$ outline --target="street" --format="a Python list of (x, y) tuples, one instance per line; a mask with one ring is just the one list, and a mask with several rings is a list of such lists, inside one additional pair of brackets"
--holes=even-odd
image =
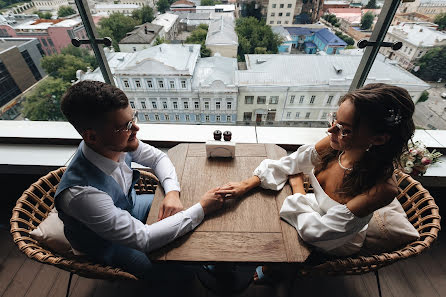
[(441, 98), (440, 93), (446, 93), (445, 82), (440, 83), (428, 83), (431, 85), (431, 89), (428, 90), (429, 94), (429, 98), (426, 102), (417, 103), (415, 107), (414, 120), (415, 124), (417, 128), (428, 129), (433, 129), (446, 130), (446, 99)]

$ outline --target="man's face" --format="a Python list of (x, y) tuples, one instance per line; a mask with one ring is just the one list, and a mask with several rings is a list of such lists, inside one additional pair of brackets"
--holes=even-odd
[[(138, 146), (138, 139), (135, 137), (139, 128), (134, 121), (135, 111), (128, 105), (127, 107), (110, 112), (106, 115), (103, 127), (97, 131), (97, 141), (96, 145), (106, 150), (116, 152), (127, 152), (136, 150)], [(128, 126), (132, 127), (127, 131)]]

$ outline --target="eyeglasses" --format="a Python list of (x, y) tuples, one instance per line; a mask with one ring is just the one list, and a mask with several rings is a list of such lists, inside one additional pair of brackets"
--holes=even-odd
[(335, 112), (328, 114), (327, 118), (329, 126), (330, 127), (336, 126), (336, 127), (340, 132), (341, 137), (345, 137), (350, 135), (352, 132), (351, 130), (346, 128), (341, 124), (337, 123), (337, 119), (336, 114)]
[(127, 123), (124, 128), (122, 128), (114, 130), (115, 133), (126, 132), (128, 132), (133, 126), (133, 125), (137, 123), (138, 117), (138, 111), (134, 111), (132, 118), (132, 120)]

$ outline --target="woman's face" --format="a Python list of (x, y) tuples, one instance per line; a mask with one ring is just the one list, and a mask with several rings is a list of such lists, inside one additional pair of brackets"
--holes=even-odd
[(371, 133), (369, 129), (363, 125), (356, 127), (354, 125), (355, 108), (353, 103), (347, 98), (339, 107), (336, 113), (336, 119), (334, 119), (333, 125), (328, 130), (330, 137), (330, 144), (333, 149), (345, 151), (353, 149), (361, 149), (365, 150), (369, 146)]

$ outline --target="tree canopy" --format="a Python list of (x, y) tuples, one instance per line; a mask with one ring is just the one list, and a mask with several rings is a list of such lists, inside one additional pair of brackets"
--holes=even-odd
[(34, 13), (37, 14), (40, 19), (50, 19), (52, 18), (52, 14), (49, 12), (45, 12), (45, 13), (38, 11)]
[(217, 4), (221, 4), (221, 2), (217, 0), (201, 0), (200, 3), (201, 6), (213, 6)]
[(102, 18), (99, 22), (100, 29), (99, 27), (98, 33), (100, 37), (111, 37), (113, 42), (112, 43), (115, 51), (119, 51), (118, 43), (125, 37), (128, 32), (134, 30), (135, 26), (139, 25), (140, 22), (131, 17), (126, 16), (121, 13), (113, 13), (107, 18)]
[(88, 49), (83, 47), (75, 47), (72, 45), (68, 45), (68, 46), (62, 49), (61, 52), (62, 54), (71, 55), (77, 57), (81, 59), (86, 63), (90, 65), (92, 69), (94, 69), (98, 67), (98, 63), (94, 55), (91, 50)]
[(376, 0), (368, 0), (370, 1), (366, 4), (365, 8), (368, 9), (375, 9), (379, 7), (376, 4)]
[(246, 3), (245, 8), (242, 12), (242, 16), (245, 17), (253, 17), (259, 20), (263, 19), (262, 18), (261, 9), (261, 5), (255, 1), (251, 1), (251, 2)]
[(361, 19), (361, 30), (365, 30), (370, 29), (373, 23), (374, 18), (373, 14), (369, 11), (364, 14)]
[(439, 13), (435, 18), (434, 22), (439, 25), (438, 29), (441, 30), (446, 30), (446, 13)]
[(23, 115), (27, 118), (31, 120), (54, 121), (61, 121), (65, 119), (60, 109), (60, 99), (71, 84), (59, 78), (50, 77), (38, 83), (40, 84), (28, 95), (26, 95), (24, 103)]
[(165, 13), (168, 9), (169, 11), (170, 5), (170, 4), (168, 0), (160, 0), (156, 3), (157, 9), (160, 13)]
[(66, 82), (70, 82), (76, 79), (76, 71), (81, 70), (86, 71), (90, 65), (85, 62), (80, 58), (71, 55), (63, 54), (54, 54), (56, 55), (47, 56), (41, 59), (41, 65), (43, 69), (51, 76), (62, 79)]
[(201, 46), (200, 53), (201, 57), (210, 57), (211, 55), (211, 50), (206, 47), (205, 44), (206, 38), (207, 36), (208, 26), (204, 24), (200, 24), (198, 27), (193, 30), (191, 34), (185, 41), (185, 43), (194, 44), (201, 44)]
[(154, 13), (153, 9), (149, 6), (144, 6), (140, 9), (134, 10), (132, 14), (132, 18), (138, 21), (140, 24), (149, 23), (153, 21), (155, 17), (154, 18)]
[(260, 21), (253, 17), (249, 17), (237, 19), (235, 30), (238, 36), (239, 42), (237, 61), (245, 61), (245, 54), (263, 53), (270, 54), (276, 54), (278, 51), (278, 47), (282, 41), (279, 35), (273, 33), (270, 26), (266, 25), (264, 21)]
[(422, 57), (415, 63), (420, 66), (419, 70), (415, 73), (417, 76), (426, 81), (436, 81), (440, 78), (446, 79), (446, 46), (434, 48), (430, 50)]
[(324, 14), (322, 18), (334, 26), (337, 26), (335, 25), (339, 24), (339, 20), (337, 19), (336, 15), (332, 14)]
[(60, 6), (58, 10), (58, 17), (63, 17), (71, 15), (76, 14), (76, 12), (72, 7), (68, 6)]
[(355, 43), (354, 39), (347, 35), (345, 35), (340, 32), (336, 31), (335, 34), (337, 36), (343, 40), (343, 41), (347, 43), (347, 45), (353, 46)]

